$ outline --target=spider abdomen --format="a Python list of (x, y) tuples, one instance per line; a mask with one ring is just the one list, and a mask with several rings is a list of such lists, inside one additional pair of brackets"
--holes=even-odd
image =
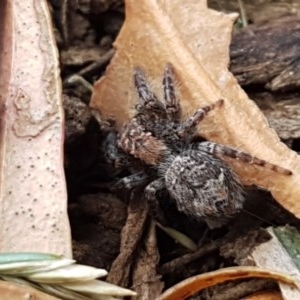
[(164, 177), (166, 186), (172, 198), (175, 200), (178, 210), (199, 220), (206, 221), (210, 228), (222, 226), (228, 219), (241, 210), (244, 202), (243, 189), (235, 174), (224, 162), (210, 154), (199, 150), (187, 150), (176, 156), (165, 169)]

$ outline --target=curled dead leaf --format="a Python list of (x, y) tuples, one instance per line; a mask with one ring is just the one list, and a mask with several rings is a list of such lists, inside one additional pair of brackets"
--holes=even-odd
[(255, 277), (256, 278), (267, 278), (276, 280), (298, 287), (298, 282), (292, 277), (278, 272), (270, 271), (255, 267), (230, 267), (194, 276), (183, 281), (175, 285), (163, 293), (157, 300), (179, 300), (186, 299), (196, 293), (208, 287), (230, 280), (242, 279)]
[(192, 114), (197, 108), (216, 101), (221, 98), (225, 100), (224, 107), (211, 113), (209, 117), (201, 123), (200, 134), (209, 140), (240, 149), (260, 158), (293, 171), (293, 176), (284, 176), (262, 168), (257, 168), (231, 160), (227, 161), (234, 169), (244, 184), (249, 185), (253, 184), (270, 190), (275, 199), (296, 216), (300, 218), (300, 204), (298, 200), (300, 196), (300, 158), (296, 153), (288, 149), (279, 139), (275, 131), (270, 128), (265, 118), (258, 108), (247, 96), (231, 73), (227, 69), (229, 57), (229, 46), (233, 22), (236, 15), (228, 15), (208, 9), (205, 1), (193, 0), (186, 1), (180, 0), (169, 1), (149, 0), (140, 0), (138, 6), (134, 0), (126, 0), (126, 20), (115, 43), (116, 53), (107, 69), (105, 76), (96, 83), (92, 97), (91, 106), (99, 109), (104, 116), (115, 118), (119, 127), (132, 116), (136, 97), (132, 76), (134, 67), (139, 66), (144, 69), (152, 80), (153, 90), (161, 97), (161, 83), (163, 70), (168, 61), (174, 65), (183, 112), (187, 116)]

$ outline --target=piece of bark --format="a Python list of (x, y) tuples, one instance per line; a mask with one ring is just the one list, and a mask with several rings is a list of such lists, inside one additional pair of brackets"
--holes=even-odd
[(86, 131), (87, 126), (90, 121), (92, 117), (91, 111), (88, 106), (77, 97), (69, 96), (65, 94), (63, 97), (63, 103), (65, 114), (65, 136), (66, 142), (70, 142), (78, 138), (83, 135)]
[(154, 221), (152, 221), (149, 227), (148, 232), (144, 240), (143, 246), (139, 249), (137, 257), (133, 271), (133, 288), (137, 293), (138, 295), (136, 300), (140, 300), (157, 299), (161, 293), (163, 289), (164, 285), (156, 271), (159, 259), (159, 255), (157, 245), (155, 225)]
[[(226, 282), (222, 284), (211, 287), (203, 291), (203, 296), (201, 300), (205, 299), (214, 300), (221, 300), (244, 299), (248, 296), (252, 294), (266, 290), (270, 291), (271, 290), (276, 290), (276, 284), (274, 281), (266, 279), (254, 279), (241, 282)], [(209, 297), (204, 297), (207, 296)]]
[(266, 92), (259, 95), (252, 96), (253, 99), (260, 108), (266, 117), (271, 128), (275, 129), (280, 138), (286, 140), (292, 139), (296, 139), (300, 138), (300, 109), (299, 96), (295, 95), (287, 95), (288, 99), (282, 100), (283, 95), (273, 95)]
[(299, 65), (300, 55), (299, 47), (300, 39), (299, 33), (300, 27), (300, 19), (295, 17), (287, 17), (262, 25), (250, 25), (245, 28), (235, 32), (232, 39), (230, 55), (231, 58), (230, 69), (236, 77), (242, 86), (254, 84), (264, 85), (268, 90), (277, 91), (296, 89), (300, 87), (300, 69)]
[(248, 232), (247, 235), (244, 235), (231, 242), (225, 244), (220, 247), (220, 252), (221, 256), (225, 257), (226, 259), (233, 258), (235, 263), (241, 265), (254, 265), (251, 259), (251, 262), (248, 257), (251, 252), (255, 246), (259, 245), (262, 243), (266, 242), (271, 238), (269, 233), (264, 230), (266, 229), (257, 229), (259, 230)]
[(299, 15), (300, 9), (300, 4), (299, 0), (292, 0), (286, 1), (282, 0), (276, 1), (249, 0), (238, 1), (217, 0), (208, 0), (208, 7), (225, 12), (238, 12), (241, 16), (241, 9), (245, 10), (243, 11), (246, 18), (249, 23), (260, 24), (274, 19), (278, 19), (285, 16), (292, 15), (296, 16)]
[(136, 253), (139, 242), (143, 233), (145, 224), (148, 216), (147, 202), (140, 195), (136, 194), (136, 190), (131, 193), (128, 209), (128, 215), (125, 226), (123, 228), (121, 235), (121, 240), (120, 253), (113, 263), (107, 277), (107, 281), (114, 284), (119, 285), (123, 287), (127, 287), (130, 282), (130, 273), (132, 269), (132, 265), (134, 262), (134, 254)]
[(64, 67), (80, 67), (85, 66), (89, 63), (96, 61), (106, 53), (106, 51), (101, 48), (97, 47), (82, 48), (78, 47), (71, 47), (66, 50), (61, 50), (60, 55), (61, 62)]

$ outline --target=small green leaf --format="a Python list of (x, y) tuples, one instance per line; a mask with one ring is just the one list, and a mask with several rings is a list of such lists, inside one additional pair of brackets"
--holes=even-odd
[(27, 276), (30, 280), (37, 282), (53, 284), (84, 281), (91, 280), (96, 278), (105, 276), (107, 275), (107, 271), (103, 269), (99, 269), (87, 266), (76, 264), (53, 270), (45, 272), (38, 272), (31, 275)]
[(89, 281), (80, 283), (62, 284), (61, 286), (75, 291), (78, 292), (91, 295), (108, 295), (125, 297), (126, 296), (136, 296), (136, 293), (128, 289), (122, 288), (112, 284), (105, 282), (97, 280), (91, 280)]
[(43, 291), (56, 297), (58, 297), (65, 300), (91, 300), (91, 298), (85, 296), (69, 290), (70, 289), (63, 288), (59, 286), (45, 284), (41, 284), (42, 291)]
[(192, 251), (196, 251), (197, 250), (197, 246), (189, 237), (178, 231), (172, 228), (163, 226), (159, 223), (156, 223), (157, 226), (161, 229), (168, 235), (183, 246)]
[[(7, 281), (28, 285), (34, 288), (65, 300), (119, 300), (113, 296), (136, 296), (135, 292), (105, 282), (94, 280), (95, 278), (102, 277), (107, 275), (107, 271), (103, 269), (99, 269), (88, 266), (80, 265), (75, 264), (75, 260), (67, 259), (53, 255), (46, 255), (37, 253), (13, 254), (2, 255), (2, 263), (0, 263), (0, 278)], [(52, 258), (44, 260), (41, 258), (50, 258)], [(36, 256), (37, 260), (33, 260)], [(16, 257), (16, 263), (14, 260)]]
[(62, 258), (62, 256), (51, 254), (46, 253), (30, 252), (23, 252), (25, 253), (19, 252), (15, 252), (11, 253), (1, 253), (0, 256), (0, 264), (5, 264), (13, 262), (21, 262), (38, 261), (53, 260), (57, 260)]
[(69, 265), (75, 262), (74, 260), (68, 259), (61, 259), (57, 260), (53, 260), (35, 261), (13, 262), (5, 264), (0, 264), (0, 274), (12, 275), (17, 276), (24, 276), (28, 274), (50, 270), (51, 270), (64, 267)]
[(298, 270), (300, 270), (300, 234), (298, 230), (294, 227), (287, 225), (286, 226), (276, 227), (278, 228), (273, 228), (273, 231), (282, 245), (285, 249), (292, 259)]

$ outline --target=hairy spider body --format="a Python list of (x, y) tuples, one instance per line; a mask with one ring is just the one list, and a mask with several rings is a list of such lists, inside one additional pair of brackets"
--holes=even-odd
[[(165, 70), (163, 77), (164, 103), (159, 101), (148, 85), (146, 78), (141, 69), (137, 68), (134, 74), (134, 82), (138, 95), (138, 101), (135, 116), (125, 125), (118, 138), (118, 146), (126, 153), (139, 160), (144, 164), (150, 166), (155, 172), (157, 179), (148, 184), (144, 190), (145, 196), (154, 207), (156, 206), (156, 191), (166, 188), (177, 206), (178, 210), (198, 220), (206, 222), (210, 228), (222, 226), (230, 218), (241, 210), (244, 202), (243, 187), (233, 170), (222, 160), (226, 157), (234, 158), (246, 163), (264, 167), (285, 175), (291, 175), (290, 171), (229, 147), (210, 142), (193, 142), (197, 136), (197, 129), (198, 125), (210, 111), (223, 105), (224, 101), (220, 100), (212, 104), (198, 109), (191, 117), (184, 121), (181, 120), (181, 111), (180, 104), (175, 92), (173, 69), (169, 63)], [(127, 187), (132, 187), (148, 181), (153, 176), (147, 175), (147, 167), (144, 174), (138, 173), (122, 180)]]
[(219, 159), (204, 151), (198, 150), (186, 150), (178, 155), (174, 155), (172, 162), (167, 169), (164, 168), (165, 172), (160, 172), (164, 176), (167, 189), (171, 196), (176, 202), (178, 210), (193, 217), (198, 220), (206, 222), (210, 228), (217, 227), (227, 222), (231, 217), (242, 209), (244, 201), (243, 189), (237, 177), (228, 166)]

